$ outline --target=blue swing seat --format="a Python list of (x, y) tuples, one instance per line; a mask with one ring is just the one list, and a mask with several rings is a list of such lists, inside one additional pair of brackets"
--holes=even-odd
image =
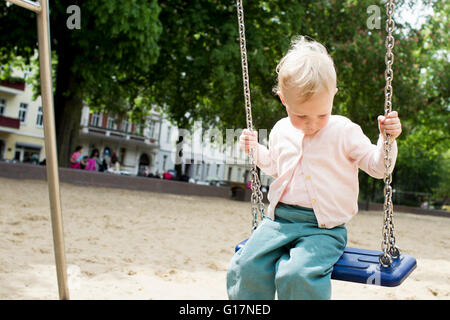
[[(390, 287), (394, 287), (400, 285), (416, 267), (417, 263), (415, 258), (409, 255), (401, 254), (399, 258), (394, 259), (390, 267), (382, 267), (379, 261), (379, 257), (382, 253), (381, 251), (361, 249), (347, 247), (343, 254), (334, 266), (331, 278), (337, 280), (376, 285)], [(245, 239), (236, 246), (235, 253), (244, 246), (248, 239)]]

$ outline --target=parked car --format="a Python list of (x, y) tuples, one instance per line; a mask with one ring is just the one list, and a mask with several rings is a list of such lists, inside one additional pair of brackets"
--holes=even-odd
[(209, 182), (203, 181), (196, 181), (195, 183), (199, 185), (204, 185), (208, 186), (211, 184)]
[(217, 186), (230, 186), (230, 182), (225, 180), (210, 180), (209, 183), (210, 185)]

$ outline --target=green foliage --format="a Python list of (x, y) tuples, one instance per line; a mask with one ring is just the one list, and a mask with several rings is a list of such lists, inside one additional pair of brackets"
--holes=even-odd
[(0, 61), (3, 58), (4, 61), (8, 61), (8, 62), (0, 66), (0, 80), (7, 80), (12, 82), (19, 81), (19, 78), (22, 82), (24, 78), (21, 78), (13, 76), (13, 74), (14, 70), (18, 69), (23, 70), (21, 69), (25, 69), (25, 65), (23, 59), (11, 57), (12, 56), (8, 56), (9, 53), (4, 52), (3, 48), (0, 48)]
[[(378, 134), (376, 117), (384, 112), (384, 34), (381, 30), (368, 30), (366, 23), (368, 16), (365, 9), (374, 3), (370, 1), (286, 1), (245, 1), (244, 6), (253, 113), (253, 121), (256, 128), (271, 128), (278, 119), (286, 115), (284, 109), (272, 89), (276, 83), (275, 67), (289, 47), (290, 41), (298, 35), (307, 35), (325, 44), (333, 57), (337, 68), (339, 93), (336, 98), (335, 113), (345, 115), (361, 125), (370, 138), (376, 138)], [(164, 29), (159, 41), (161, 52), (157, 64), (152, 66), (150, 92), (157, 103), (165, 106), (170, 117), (180, 126), (189, 127), (197, 119), (203, 119), (205, 127), (213, 125), (225, 128), (246, 126), (242, 89), (242, 80), (235, 5), (229, 1), (195, 0), (188, 3), (173, 0), (161, 2), (162, 11), (160, 17)], [(402, 113), (414, 112), (418, 107), (412, 102), (418, 81), (418, 65), (413, 63), (412, 51), (416, 48), (414, 40), (407, 38), (401, 31), (402, 26), (398, 25), (395, 75), (394, 106)]]
[[(121, 113), (131, 112), (139, 117), (148, 112), (149, 106), (137, 106), (133, 103), (139, 95), (143, 84), (142, 78), (148, 74), (151, 65), (156, 62), (159, 51), (157, 41), (161, 32), (161, 25), (158, 18), (160, 10), (157, 0), (129, 0), (125, 1), (115, 0), (91, 0), (87, 1), (71, 0), (50, 1), (51, 48), (56, 59), (52, 59), (55, 75), (55, 113), (57, 138), (60, 164), (66, 164), (78, 137), (79, 119), (84, 100), (96, 109)], [(10, 64), (15, 57), (22, 57), (29, 66), (37, 48), (36, 18), (34, 13), (14, 5), (8, 6), (5, 1), (0, 1), (0, 42), (2, 46), (0, 53), (0, 64), (5, 65)], [(67, 28), (66, 24), (69, 14), (65, 12), (70, 5), (79, 5), (81, 12), (81, 30)], [(36, 86), (36, 95), (40, 94), (40, 87)], [(38, 77), (33, 80), (38, 85)]]
[[(148, 73), (151, 65), (155, 63), (159, 52), (159, 48), (156, 42), (161, 32), (161, 26), (158, 19), (160, 10), (156, 1), (112, 1), (108, 0), (100, 1), (96, 0), (83, 3), (82, 7), (83, 13), (82, 25), (88, 32), (73, 33), (74, 40), (78, 43), (77, 47), (78, 51), (72, 69), (73, 73), (80, 76), (80, 82), (84, 84), (84, 90), (91, 99), (94, 105), (120, 112), (128, 106), (128, 111), (133, 109), (135, 98), (139, 95), (141, 78)], [(92, 61), (90, 65), (86, 67), (86, 61)]]
[[(78, 1), (60, 0), (51, 4), (52, 47), (55, 56), (56, 94), (65, 97), (78, 96), (96, 109), (129, 115), (134, 121), (141, 121), (153, 105), (159, 106), (174, 124), (189, 129), (196, 120), (202, 120), (204, 129), (214, 126), (220, 129), (246, 127), (236, 9), (234, 1), (217, 0), (165, 1), (112, 0)], [(307, 35), (324, 44), (333, 58), (337, 69), (339, 91), (335, 99), (334, 113), (344, 115), (360, 125), (374, 143), (378, 136), (377, 116), (384, 113), (385, 60), (385, 1), (357, 0), (265, 0), (247, 0), (244, 4), (248, 57), (254, 125), (256, 129), (269, 129), (287, 113), (273, 91), (276, 81), (275, 66), (288, 49), (292, 39), (299, 35)], [(398, 139), (399, 155), (394, 176), (394, 187), (398, 190), (432, 192), (448, 199), (449, 102), (448, 27), (449, 5), (445, 1), (429, 0), (434, 12), (419, 31), (407, 24), (396, 23), (394, 55), (393, 109), (398, 111), (403, 125), (403, 133)], [(0, 63), (7, 66), (18, 56), (23, 57), (21, 64), (28, 65), (36, 47), (35, 15), (15, 6), (8, 8), (0, 1)], [(64, 10), (71, 4), (77, 4), (82, 8), (81, 30), (68, 30), (65, 25), (68, 16)], [(363, 199), (381, 193), (382, 183), (363, 176), (360, 186)], [(381, 29), (369, 29), (367, 8), (374, 4), (380, 7)], [(403, 6), (412, 6), (413, 0), (396, 1), (396, 13)], [(15, 25), (4, 32), (5, 26)]]
[(432, 189), (432, 193), (433, 195), (432, 200), (439, 204), (444, 205), (448, 204), (450, 200), (450, 149), (448, 149), (446, 153), (442, 156), (442, 160), (440, 163), (440, 172), (439, 170), (440, 175), (439, 184), (434, 183)]
[(399, 157), (394, 181), (397, 187), (407, 191), (422, 192), (433, 194), (433, 200), (438, 207), (450, 199), (449, 187), (450, 175), (449, 169), (450, 131), (449, 125), (450, 97), (449, 93), (450, 75), (448, 61), (449, 32), (448, 19), (450, 12), (448, 3), (437, 1), (431, 1), (434, 12), (418, 32), (411, 38), (417, 43), (412, 53), (414, 65), (420, 66), (419, 74), (412, 101), (416, 106), (416, 111), (403, 120), (406, 133), (402, 135), (398, 141), (399, 147)]
[[(50, 3), (51, 15), (51, 23), (52, 49), (55, 54), (53, 61), (70, 60), (70, 70), (64, 71), (76, 75), (77, 82), (76, 91), (71, 93), (91, 100), (97, 105), (110, 108), (111, 103), (118, 99), (132, 102), (138, 94), (142, 75), (147, 74), (152, 64), (156, 62), (159, 50), (157, 40), (161, 31), (161, 26), (158, 17), (160, 11), (157, 1), (152, 0), (142, 1), (135, 0), (123, 1), (100, 0), (90, 1), (71, 1), (66, 0)], [(0, 24), (2, 28), (0, 39), (2, 46), (0, 53), (0, 63), (7, 67), (15, 57), (20, 57), (22, 64), (31, 66), (37, 45), (36, 17), (34, 13), (14, 5), (8, 7), (3, 0), (0, 4)], [(71, 30), (66, 27), (66, 21), (69, 16), (66, 12), (66, 7), (75, 4), (81, 7), (81, 30)], [(122, 104), (113, 103), (117, 111), (121, 111)], [(7, 33), (4, 26), (15, 26), (9, 28)], [(37, 95), (41, 87), (36, 85)], [(58, 74), (57, 76), (67, 76), (67, 74)], [(35, 59), (35, 66), (39, 62)], [(54, 69), (58, 68), (55, 62)]]
[[(385, 59), (385, 18), (384, 1), (381, 5), (381, 29), (369, 30), (366, 23), (369, 16), (366, 10), (374, 1), (245, 1), (244, 5), (253, 115), (253, 122), (256, 128), (271, 128), (279, 118), (286, 116), (285, 111), (272, 91), (276, 81), (275, 66), (287, 50), (291, 39), (298, 35), (307, 35), (326, 45), (335, 62), (337, 71), (339, 92), (335, 99), (334, 113), (345, 115), (361, 126), (374, 143), (378, 137), (377, 116), (384, 113)], [(157, 63), (152, 68), (150, 94), (166, 111), (176, 124), (182, 127), (189, 127), (198, 119), (203, 120), (204, 127), (217, 126), (222, 129), (229, 128), (242, 128), (246, 126), (243, 95), (237, 20), (234, 4), (228, 1), (205, 1), (197, 0), (186, 3), (179, 1), (165, 1), (160, 3), (162, 10), (160, 17), (164, 30), (159, 42), (161, 52)], [(395, 48), (393, 109), (399, 112), (403, 125), (403, 133), (398, 140), (400, 152), (395, 175), (395, 186), (400, 190), (410, 190), (412, 176), (418, 177), (417, 190), (430, 190), (435, 183), (442, 163), (441, 151), (445, 149), (448, 133), (448, 64), (436, 59), (436, 54), (430, 52), (431, 42), (438, 51), (448, 45), (445, 17), (448, 9), (442, 2), (433, 1), (434, 9), (444, 11), (440, 16), (430, 17), (423, 30), (415, 30), (407, 23), (403, 25), (397, 22), (395, 33)], [(381, 193), (382, 185), (367, 177), (362, 180), (361, 193), (373, 199), (373, 193)], [(397, 1), (396, 12), (403, 5), (412, 5), (411, 1)], [(424, 66), (428, 72), (422, 74)], [(440, 36), (427, 37), (436, 33)], [(421, 138), (424, 143), (416, 144)]]

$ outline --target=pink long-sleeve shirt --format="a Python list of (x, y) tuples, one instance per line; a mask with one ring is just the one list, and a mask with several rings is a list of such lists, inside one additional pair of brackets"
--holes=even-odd
[[(282, 119), (277, 122), (269, 134), (269, 149), (258, 143), (255, 161), (263, 172), (275, 178), (270, 187), (268, 195), (269, 204), (267, 216), (273, 220), (276, 205), (284, 200), (288, 203), (303, 206), (310, 204), (313, 209), (320, 228), (332, 228), (347, 222), (358, 212), (358, 195), (359, 191), (358, 172), (359, 168), (375, 178), (382, 179), (385, 171), (384, 158), (384, 139), (380, 133), (377, 145), (372, 144), (369, 138), (365, 135), (360, 127), (345, 117), (337, 115), (331, 115), (326, 126), (313, 136), (306, 136), (292, 125), (288, 117)], [(397, 145), (395, 139), (390, 150), (391, 160), (391, 171), (394, 167), (397, 155)], [(298, 201), (294, 201), (296, 191), (299, 192)]]

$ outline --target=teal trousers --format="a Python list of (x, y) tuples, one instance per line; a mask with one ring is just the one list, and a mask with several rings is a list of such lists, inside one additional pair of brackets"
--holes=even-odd
[(344, 224), (331, 229), (319, 228), (313, 209), (279, 203), (275, 210), (275, 220), (266, 217), (252, 234), (244, 247), (234, 254), (227, 271), (227, 292), (230, 300), (270, 300), (275, 298), (275, 291), (279, 300), (331, 299), (331, 275), (333, 267), (344, 251), (347, 241), (347, 231)]

